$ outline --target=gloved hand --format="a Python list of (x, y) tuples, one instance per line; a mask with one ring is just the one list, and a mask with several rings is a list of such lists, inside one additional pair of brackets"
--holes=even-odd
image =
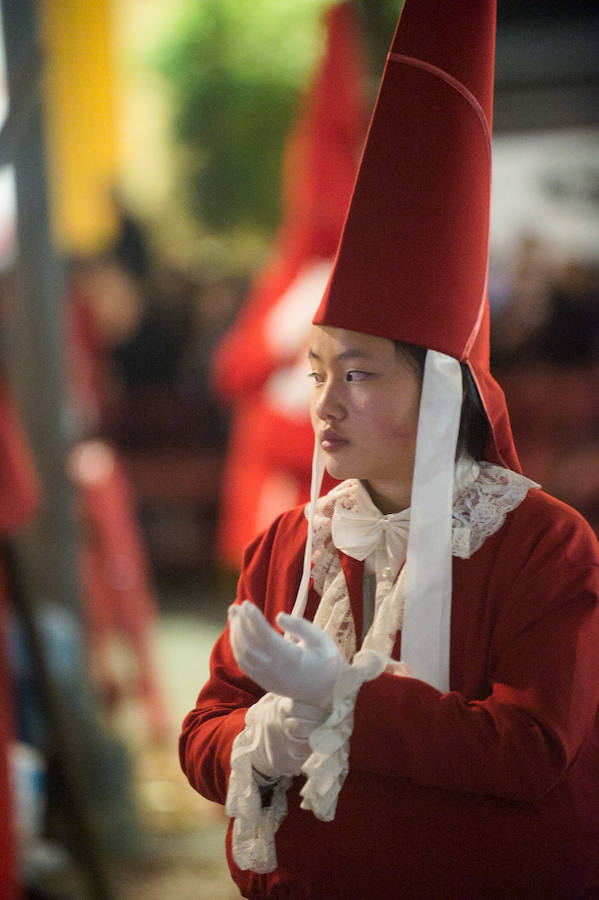
[(288, 697), (268, 693), (251, 708), (251, 725), (259, 730), (259, 739), (256, 747), (252, 754), (252, 766), (259, 774), (269, 777), (285, 775), (291, 776), (300, 774), (302, 765), (312, 752), (308, 739), (310, 733), (323, 722), (326, 715), (320, 708), (300, 703)]
[(254, 604), (245, 601), (240, 605), (234, 605), (229, 608), (230, 639), (235, 658), (240, 668), (254, 681), (266, 690), (327, 710), (331, 709), (334, 686), (343, 670), (348, 665), (335, 642), (320, 628), (309, 621), (280, 612), (277, 617), (277, 623), (293, 640), (286, 640), (267, 622), (262, 613)]

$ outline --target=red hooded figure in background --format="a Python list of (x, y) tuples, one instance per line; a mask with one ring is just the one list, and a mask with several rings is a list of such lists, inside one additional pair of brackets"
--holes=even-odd
[(355, 13), (348, 2), (333, 6), (326, 15), (327, 46), (322, 61), (305, 98), (298, 122), (289, 135), (283, 165), (283, 197), (284, 219), (276, 239), (273, 257), (257, 280), (238, 319), (216, 350), (213, 365), (214, 386), (221, 400), (233, 404), (232, 429), (223, 481), (217, 551), (221, 563), (238, 570), (245, 545), (281, 511), (309, 497), (309, 472), (313, 435), (307, 409), (309, 389), (304, 366), (311, 320), (327, 283), (355, 176), (366, 125), (364, 94), (365, 74)]

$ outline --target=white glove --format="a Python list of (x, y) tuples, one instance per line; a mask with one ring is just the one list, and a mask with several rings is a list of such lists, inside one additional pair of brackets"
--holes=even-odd
[(284, 613), (278, 613), (277, 623), (293, 640), (286, 640), (267, 622), (262, 613), (254, 604), (245, 601), (240, 605), (234, 605), (229, 608), (230, 639), (236, 661), (245, 674), (266, 690), (327, 710), (331, 710), (334, 686), (341, 674), (348, 665), (335, 642), (322, 629), (305, 619), (296, 618)]
[(306, 704), (299, 703), (288, 697), (268, 693), (251, 708), (251, 726), (257, 729), (259, 735), (257, 745), (252, 754), (252, 766), (259, 774), (269, 777), (292, 776), (300, 774), (302, 765), (312, 752), (308, 739), (311, 732), (323, 722), (327, 714), (320, 709)]

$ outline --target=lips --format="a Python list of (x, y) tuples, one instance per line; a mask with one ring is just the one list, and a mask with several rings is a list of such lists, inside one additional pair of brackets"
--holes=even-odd
[(320, 442), (322, 449), (328, 452), (333, 452), (349, 444), (349, 441), (343, 438), (331, 429), (325, 429), (320, 435)]

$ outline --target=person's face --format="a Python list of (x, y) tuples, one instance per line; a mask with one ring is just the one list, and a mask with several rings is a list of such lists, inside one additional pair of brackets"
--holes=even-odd
[(409, 506), (415, 451), (421, 386), (420, 378), (408, 360), (398, 351), (391, 340), (353, 331), (331, 327), (315, 326), (312, 331), (309, 356), (314, 384), (311, 397), (311, 417), (316, 436), (324, 453), (327, 472), (336, 479), (357, 478), (366, 481), (373, 498), (384, 513)]

